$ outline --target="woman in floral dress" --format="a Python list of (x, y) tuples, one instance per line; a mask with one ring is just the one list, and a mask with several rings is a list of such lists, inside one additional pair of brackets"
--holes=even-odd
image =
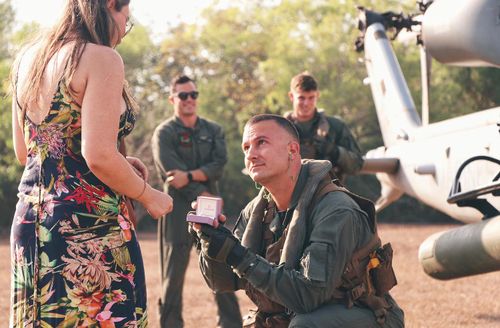
[(20, 55), (13, 68), (13, 133), (16, 156), (25, 169), (19, 187), (19, 198), (11, 232), (12, 278), (10, 327), (143, 327), (147, 325), (145, 278), (141, 252), (122, 196), (126, 196), (140, 201), (153, 217), (157, 218), (171, 211), (172, 199), (166, 194), (147, 185), (147, 171), (143, 163), (136, 158), (122, 156), (118, 151), (118, 141), (132, 130), (135, 120), (135, 105), (124, 85), (124, 67), (120, 55), (113, 49), (126, 34), (129, 14), (129, 0), (67, 0), (62, 18), (45, 38), (33, 45)]

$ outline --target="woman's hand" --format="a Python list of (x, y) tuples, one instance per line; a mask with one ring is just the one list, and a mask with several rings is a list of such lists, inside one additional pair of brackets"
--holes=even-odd
[(128, 162), (134, 170), (136, 174), (137, 174), (142, 178), (147, 181), (149, 176), (149, 173), (147, 168), (145, 164), (139, 159), (135, 157), (130, 156), (126, 156), (126, 158)]
[(171, 197), (166, 193), (155, 189), (148, 185), (146, 185), (145, 193), (136, 199), (146, 208), (146, 210), (154, 219), (158, 219), (164, 215), (170, 213), (173, 209), (173, 201)]

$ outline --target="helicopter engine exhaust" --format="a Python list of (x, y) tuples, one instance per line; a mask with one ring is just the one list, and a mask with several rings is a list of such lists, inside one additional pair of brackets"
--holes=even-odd
[(424, 44), (434, 58), (442, 63), (459, 66), (487, 66), (500, 67), (500, 0), (478, 0), (470, 1), (440, 0), (432, 3), (424, 14), (422, 24), (422, 34)]

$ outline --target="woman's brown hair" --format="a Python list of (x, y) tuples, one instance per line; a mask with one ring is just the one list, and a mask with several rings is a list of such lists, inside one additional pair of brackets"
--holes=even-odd
[[(107, 9), (107, 0), (67, 0), (61, 19), (39, 43), (40, 45), (35, 55), (23, 87), (20, 91), (21, 99), (21, 112), (20, 121), (23, 123), (28, 104), (36, 103), (41, 90), (42, 80), (48, 64), (52, 58), (62, 47), (70, 42), (74, 42), (62, 76), (69, 89), (69, 83), (75, 72), (87, 43), (91, 43), (112, 47), (110, 31), (114, 30), (118, 31), (118, 27)], [(123, 95), (128, 104), (136, 110), (136, 106), (124, 80), (124, 88)], [(15, 64), (11, 78), (13, 85), (13, 94), (19, 99), (17, 92), (17, 68)], [(129, 4), (130, 0), (115, 0), (115, 9), (119, 11), (125, 6)]]

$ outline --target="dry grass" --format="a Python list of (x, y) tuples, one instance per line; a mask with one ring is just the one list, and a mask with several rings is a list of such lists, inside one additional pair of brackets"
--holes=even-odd
[[(500, 303), (497, 295), (500, 290), (500, 273), (492, 273), (446, 282), (438, 281), (426, 276), (417, 261), (417, 249), (421, 242), (432, 233), (454, 227), (452, 226), (422, 225), (393, 225), (381, 224), (380, 231), (383, 241), (391, 241), (395, 250), (395, 269), (400, 284), (391, 292), (406, 313), (406, 327), (500, 327)], [(184, 295), (184, 315), (186, 327), (215, 327), (216, 321), (215, 316), (216, 310), (212, 300), (212, 296), (198, 270), (196, 258), (193, 252), (186, 280)], [(160, 288), (156, 235), (149, 233), (140, 235), (141, 244), (145, 262), (148, 288), (150, 327), (158, 327), (156, 306)], [(7, 327), (9, 303), (10, 266), (8, 257), (9, 247), (7, 238), (3, 238), (0, 242), (0, 280), (1, 287), (0, 292), (0, 327)], [(251, 305), (244, 293), (238, 292), (242, 313), (246, 312)]]

